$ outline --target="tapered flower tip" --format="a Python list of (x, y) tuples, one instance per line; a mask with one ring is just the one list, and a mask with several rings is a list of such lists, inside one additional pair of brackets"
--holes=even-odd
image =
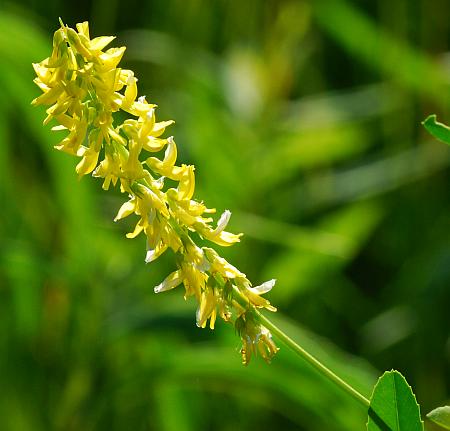
[(161, 283), (154, 288), (154, 293), (158, 293), (170, 290), (178, 286), (182, 281), (183, 280), (182, 275), (180, 270), (177, 270), (172, 273)]
[(149, 249), (151, 250), (147, 250), (147, 251), (145, 259), (145, 263), (150, 263), (155, 260), (156, 256), (156, 250), (154, 249)]
[(217, 223), (217, 228), (215, 229), (215, 233), (219, 233), (223, 231), (226, 227), (231, 217), (231, 211), (227, 210), (225, 210), (222, 214)]
[(265, 282), (260, 285), (253, 287), (250, 288), (251, 291), (259, 295), (269, 292), (274, 286), (276, 282), (276, 279), (272, 279), (270, 280)]
[(124, 203), (119, 210), (118, 213), (114, 219), (114, 223), (115, 222), (128, 216), (134, 212), (136, 208), (136, 203), (134, 199), (131, 199), (131, 200)]
[(147, 251), (145, 259), (145, 263), (150, 263), (157, 259), (157, 258), (165, 252), (168, 247), (168, 245), (161, 242), (154, 248), (149, 248)]

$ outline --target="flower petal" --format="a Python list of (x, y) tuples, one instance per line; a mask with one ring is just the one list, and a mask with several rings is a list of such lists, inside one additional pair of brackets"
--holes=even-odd
[(164, 281), (154, 288), (154, 293), (158, 293), (170, 290), (176, 287), (180, 284), (182, 283), (183, 278), (180, 270), (177, 270), (170, 274)]
[(124, 218), (128, 216), (134, 212), (136, 208), (136, 202), (135, 198), (132, 199), (124, 203), (119, 210), (115, 218), (114, 217), (114, 221), (117, 221)]
[(212, 233), (212, 235), (218, 235), (222, 232), (223, 232), (227, 225), (231, 217), (231, 211), (227, 210), (225, 210), (222, 214), (217, 223), (217, 227)]
[(146, 254), (145, 263), (150, 263), (158, 258), (167, 249), (167, 245), (160, 242), (156, 247), (155, 249), (148, 249)]
[(276, 282), (276, 279), (272, 279), (270, 280), (265, 282), (258, 286), (252, 287), (248, 289), (252, 291), (252, 292), (257, 294), (260, 295), (268, 292), (272, 289)]
[(111, 43), (115, 38), (115, 36), (103, 36), (92, 39), (89, 44), (89, 49), (93, 51), (99, 51), (101, 50)]

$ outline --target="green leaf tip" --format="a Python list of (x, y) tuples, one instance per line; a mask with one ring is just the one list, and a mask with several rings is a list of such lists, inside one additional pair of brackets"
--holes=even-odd
[(428, 419), (443, 428), (447, 430), (450, 430), (450, 406), (442, 406), (444, 407), (439, 407), (433, 410), (426, 415)]
[(440, 141), (450, 146), (450, 128), (444, 124), (437, 122), (437, 118), (435, 114), (431, 114), (422, 123), (426, 130), (434, 137)]
[(423, 431), (423, 423), (420, 416), (420, 408), (418, 404), (411, 388), (401, 373), (395, 370), (391, 370), (384, 373), (379, 379), (374, 388), (371, 399), (368, 414), (367, 431)]

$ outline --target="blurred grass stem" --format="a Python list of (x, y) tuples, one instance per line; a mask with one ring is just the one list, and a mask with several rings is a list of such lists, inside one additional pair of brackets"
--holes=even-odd
[(312, 366), (323, 375), (332, 381), (365, 407), (368, 408), (370, 405), (370, 401), (354, 388), (338, 376), (313, 356), (305, 350), (280, 329), (260, 312), (256, 310), (256, 314), (261, 323), (266, 327), (285, 344)]

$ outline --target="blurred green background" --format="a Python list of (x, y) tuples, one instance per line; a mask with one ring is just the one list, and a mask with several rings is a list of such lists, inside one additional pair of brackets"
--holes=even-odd
[(366, 395), (382, 370), (396, 368), (405, 373), (425, 412), (450, 400), (450, 239), (449, 148), (431, 139), (419, 124), (431, 112), (450, 124), (449, 96), (450, 70), (450, 3), (446, 0), (346, 0), (292, 1), (108, 0), (70, 2), (25, 0), (17, 3), (0, 1), (0, 294), (0, 431), (80, 430), (159, 430), (163, 431), (234, 430), (364, 430), (365, 410), (284, 348), (269, 367), (258, 358), (247, 367), (240, 365), (239, 341), (232, 328), (221, 322), (214, 332), (195, 327), (195, 302), (184, 302), (181, 290), (154, 296), (153, 289), (174, 266), (168, 258), (145, 266), (145, 239), (127, 240), (124, 236), (133, 222), (111, 222), (125, 197), (116, 191), (102, 192), (100, 182), (87, 176), (78, 182), (74, 169), (77, 160), (51, 149), (58, 138), (41, 125), (45, 110), (29, 106), (40, 90), (34, 85), (31, 64), (50, 55), (52, 35), (60, 16), (69, 25), (89, 19), (93, 36), (117, 34), (116, 46), (128, 46), (122, 65), (135, 70), (142, 94), (159, 105), (159, 118), (177, 120), (171, 130), (180, 148), (180, 161), (197, 165), (197, 197), (220, 210), (232, 209), (231, 230), (246, 232), (243, 242), (222, 252), (257, 284), (273, 277), (279, 281), (269, 297), (280, 310), (274, 318), (287, 332)]

